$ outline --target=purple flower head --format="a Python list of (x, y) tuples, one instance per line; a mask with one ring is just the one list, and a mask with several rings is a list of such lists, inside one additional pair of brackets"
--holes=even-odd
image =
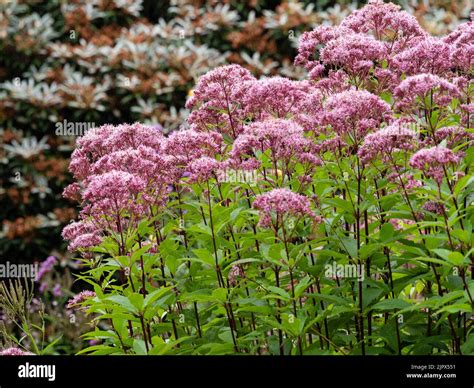
[(313, 143), (309, 139), (305, 137), (303, 128), (292, 120), (282, 119), (270, 119), (263, 121), (256, 122), (247, 126), (244, 132), (235, 141), (231, 153), (231, 157), (235, 159), (239, 158), (252, 157), (258, 152), (264, 152), (269, 149), (274, 161), (284, 161), (289, 162), (293, 156), (301, 160), (301, 155), (313, 151), (314, 147)]
[(308, 217), (313, 219), (314, 221), (319, 222), (320, 218), (316, 216), (310, 208), (310, 200), (306, 196), (292, 192), (291, 190), (285, 188), (283, 189), (274, 189), (271, 191), (264, 194), (258, 195), (253, 203), (253, 207), (260, 211), (260, 220), (259, 224), (263, 227), (270, 227), (273, 225), (272, 220), (272, 215), (276, 215), (276, 220), (279, 226), (284, 222), (284, 216)]
[(444, 38), (445, 42), (451, 45), (452, 49), (450, 59), (452, 66), (458, 69), (465, 74), (472, 76), (474, 69), (474, 21), (471, 17), (471, 22), (460, 24), (454, 31)]
[(405, 150), (406, 151), (414, 149), (415, 145), (416, 133), (405, 126), (395, 123), (394, 124), (369, 134), (365, 137), (363, 145), (359, 149), (358, 154), (362, 162), (365, 163), (369, 162), (374, 159), (377, 155), (381, 155), (385, 161), (389, 160), (393, 152), (401, 150)]
[(378, 130), (382, 121), (391, 119), (391, 110), (389, 105), (377, 96), (365, 90), (358, 91), (354, 90), (350, 90), (339, 93), (333, 95), (328, 98), (325, 105), (325, 114), (324, 121), (326, 125), (330, 125), (333, 131), (341, 136), (348, 135), (350, 139), (354, 144), (358, 144), (368, 132)]
[(146, 182), (141, 176), (122, 171), (113, 170), (102, 174), (94, 175), (90, 177), (88, 186), (84, 190), (83, 199), (91, 205), (87, 209), (88, 214), (98, 217), (102, 215), (114, 217), (124, 211), (130, 212), (132, 214), (142, 214), (142, 208), (136, 201), (140, 193), (144, 192), (147, 186)]
[(155, 126), (149, 126), (138, 123), (132, 124), (121, 124), (117, 126), (107, 124), (89, 131), (77, 141), (79, 149), (91, 156), (93, 162), (103, 156), (112, 150), (114, 151), (132, 148), (138, 148), (139, 144), (157, 149), (160, 147), (163, 137), (161, 130)]
[(75, 182), (65, 187), (62, 194), (64, 198), (74, 201), (79, 202), (81, 199), (81, 186), (77, 183)]
[(240, 265), (234, 265), (229, 272), (228, 275), (229, 284), (234, 287), (238, 284), (238, 280), (245, 277), (245, 273)]
[(61, 285), (59, 284), (55, 284), (55, 286), (53, 288), (52, 292), (55, 297), (59, 297), (62, 296), (62, 292)]
[(414, 37), (423, 36), (426, 34), (420, 26), (416, 18), (404, 11), (401, 11), (399, 6), (392, 3), (386, 3), (382, 0), (370, 0), (366, 6), (353, 12), (342, 21), (341, 26), (352, 30), (359, 33), (372, 33), (376, 39), (383, 40), (388, 42), (401, 41), (405, 43)]
[(55, 265), (56, 265), (57, 261), (56, 257), (52, 256), (48, 256), (47, 259), (40, 264), (39, 268), (35, 281), (38, 282), (48, 273), (52, 270)]
[[(294, 61), (295, 65), (304, 67), (309, 71), (316, 69), (318, 76), (325, 69), (321, 67), (319, 59), (319, 50), (327, 44), (327, 43), (341, 35), (344, 31), (335, 27), (325, 26), (318, 26), (312, 31), (303, 33), (299, 40), (298, 53)], [(313, 76), (317, 74), (313, 74)]]
[(186, 106), (189, 109), (195, 109), (190, 115), (187, 122), (192, 125), (198, 130), (203, 131), (207, 131), (211, 128), (215, 130), (229, 135), (235, 138), (239, 134), (242, 129), (242, 121), (244, 112), (240, 107), (247, 85), (256, 80), (249, 71), (238, 65), (234, 64), (219, 67), (209, 72), (200, 78), (191, 98), (187, 101)]
[(81, 308), (81, 304), (88, 300), (88, 299), (96, 297), (96, 293), (95, 292), (86, 290), (81, 292), (68, 301), (66, 308), (68, 309), (72, 309)]
[(48, 288), (49, 286), (47, 282), (44, 282), (40, 284), (39, 291), (42, 294), (44, 294)]
[(79, 221), (77, 222), (75, 221), (70, 223), (63, 229), (62, 233), (62, 237), (66, 240), (72, 240), (85, 233), (91, 233), (96, 231), (95, 225), (90, 221)]
[(26, 351), (24, 351), (18, 348), (14, 347), (9, 347), (11, 348), (4, 349), (0, 351), (0, 356), (23, 356), (34, 355), (33, 353)]
[(460, 161), (460, 157), (458, 155), (454, 154), (452, 150), (438, 146), (430, 148), (425, 148), (418, 151), (410, 158), (410, 165), (414, 168), (421, 170), (428, 176), (432, 178), (440, 184), (444, 175), (444, 166), (452, 163), (456, 164)]
[(301, 105), (312, 91), (315, 92), (308, 81), (294, 81), (281, 77), (272, 77), (263, 79), (251, 83), (244, 97), (243, 103), (248, 113), (256, 120), (261, 120), (272, 117), (277, 118), (286, 118), (290, 115), (294, 115), (301, 111)]
[[(89, 176), (97, 173), (98, 166), (94, 166), (98, 160), (105, 156), (118, 151), (122, 151), (139, 148), (139, 146), (148, 147), (153, 149), (159, 151), (164, 138), (160, 130), (155, 127), (134, 123), (136, 124), (124, 124), (116, 126), (110, 125), (101, 126), (89, 131), (77, 141), (77, 147), (71, 157), (70, 170), (74, 175), (75, 178), (86, 183)], [(126, 169), (123, 164), (120, 169)], [(94, 167), (96, 171), (93, 171)]]
[(405, 110), (409, 111), (414, 110), (424, 104), (424, 100), (428, 95), (432, 94), (433, 103), (439, 106), (444, 106), (449, 105), (453, 98), (460, 97), (460, 92), (458, 88), (448, 81), (435, 75), (429, 74), (420, 74), (408, 77), (399, 84), (394, 93), (397, 100), (396, 107), (400, 110)]
[(451, 54), (451, 46), (439, 38), (427, 37), (427, 38), (418, 40), (415, 44), (411, 45), (403, 51), (397, 54), (393, 59), (394, 67), (399, 71), (409, 75), (415, 75), (421, 73), (429, 73), (437, 75), (442, 75), (447, 73), (452, 66), (450, 58)]
[(458, 126), (451, 126), (447, 127), (438, 128), (434, 134), (435, 139), (439, 143), (445, 139), (448, 148), (452, 148), (461, 143), (468, 141), (474, 141), (474, 133), (468, 132), (465, 128)]
[(315, 86), (323, 95), (328, 96), (337, 93), (350, 90), (352, 87), (349, 82), (349, 77), (346, 72), (341, 69), (337, 70), (338, 71), (330, 70), (327, 78), (323, 78), (316, 82)]
[(102, 242), (102, 238), (98, 235), (95, 233), (86, 233), (77, 237), (69, 244), (68, 248), (70, 251), (74, 251), (80, 249), (84, 249), (93, 247), (98, 245)]
[(337, 135), (333, 137), (325, 140), (315, 146), (315, 150), (320, 154), (324, 154), (326, 152), (336, 153), (338, 151), (343, 149), (343, 148), (347, 147), (347, 143), (345, 143), (339, 135)]
[(444, 204), (440, 202), (434, 201), (427, 201), (422, 207), (425, 211), (433, 213), (437, 215), (441, 215), (444, 214), (445, 211)]
[(212, 158), (204, 156), (191, 162), (188, 166), (190, 171), (190, 175), (189, 182), (191, 183), (207, 181), (212, 177), (216, 177), (219, 169), (221, 168), (221, 163), (218, 161)]
[(81, 148), (76, 148), (73, 152), (71, 156), (71, 161), (69, 165), (69, 170), (72, 172), (75, 179), (82, 180), (86, 179), (90, 173), (91, 163), (89, 159), (86, 151)]
[(338, 38), (331, 41), (321, 50), (321, 59), (324, 64), (329, 65), (334, 65), (342, 67), (347, 73), (362, 76), (367, 75), (369, 70), (373, 67), (375, 63), (383, 60), (386, 55), (386, 48), (383, 43), (365, 34), (352, 33), (343, 35)]
[(221, 148), (223, 143), (223, 139), (222, 135), (214, 131), (206, 132), (199, 132), (192, 129), (182, 130), (171, 133), (164, 145), (163, 150), (174, 162), (176, 164), (180, 166), (185, 166), (192, 161), (203, 156), (213, 157), (221, 152)]

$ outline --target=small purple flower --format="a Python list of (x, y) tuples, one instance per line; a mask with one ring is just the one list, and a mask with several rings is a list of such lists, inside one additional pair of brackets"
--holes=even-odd
[(35, 280), (38, 282), (48, 273), (52, 270), (57, 261), (56, 257), (52, 256), (48, 256), (46, 260), (41, 263)]
[(63, 295), (62, 294), (61, 285), (60, 284), (56, 284), (54, 287), (52, 292), (55, 297), (59, 297)]
[(313, 219), (316, 222), (320, 222), (321, 218), (315, 215), (313, 211), (310, 208), (310, 202), (309, 198), (303, 195), (295, 193), (288, 189), (274, 189), (271, 191), (257, 196), (252, 206), (260, 212), (260, 220), (259, 224), (263, 227), (272, 227), (272, 215), (275, 214), (280, 223), (284, 215), (300, 216), (301, 217), (306, 216)]
[(410, 165), (414, 168), (421, 170), (428, 176), (434, 179), (439, 184), (441, 183), (444, 173), (443, 167), (449, 164), (455, 164), (459, 162), (461, 158), (450, 149), (437, 146), (430, 148), (425, 148), (420, 150), (413, 155), (410, 160)]
[(445, 209), (443, 203), (434, 201), (428, 201), (422, 206), (423, 210), (433, 213), (437, 215), (442, 215), (445, 211)]
[(47, 289), (48, 287), (48, 283), (46, 282), (42, 282), (44, 283), (41, 283), (39, 290), (39, 292), (43, 294)]
[(14, 347), (11, 347), (0, 351), (0, 356), (22, 356), (33, 355), (33, 353), (26, 351), (24, 351), (18, 348)]
[(96, 296), (96, 292), (86, 290), (81, 292), (68, 301), (66, 308), (68, 309), (79, 308), (82, 303), (88, 299), (93, 298)]

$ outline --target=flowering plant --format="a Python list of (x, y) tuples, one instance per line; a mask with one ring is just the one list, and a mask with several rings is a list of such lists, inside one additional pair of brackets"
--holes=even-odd
[[(188, 126), (165, 137), (158, 128), (139, 124), (106, 125), (88, 133), (79, 140), (69, 168), (77, 181), (65, 189), (65, 196), (80, 202), (80, 218), (62, 231), (71, 249), (80, 253), (85, 267), (80, 276), (92, 289), (77, 296), (69, 305), (89, 313), (95, 327), (83, 338), (99, 341), (82, 352), (96, 354), (231, 354), (465, 354), (474, 352), (473, 311), (473, 165), (474, 157), (472, 123), (474, 20), (462, 25), (444, 38), (434, 39), (420, 27), (416, 19), (392, 4), (373, 0), (344, 19), (339, 27), (319, 27), (302, 35), (296, 63), (308, 69), (308, 80), (296, 81), (278, 77), (257, 79), (249, 71), (235, 64), (219, 67), (201, 77), (186, 106), (193, 110), (187, 121)], [(443, 47), (444, 57), (433, 56), (434, 47)]]

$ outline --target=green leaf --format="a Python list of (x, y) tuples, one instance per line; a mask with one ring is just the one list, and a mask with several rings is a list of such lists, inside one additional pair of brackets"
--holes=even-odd
[(315, 293), (308, 294), (309, 297), (315, 297), (318, 302), (320, 300), (342, 306), (351, 306), (352, 302), (352, 300), (347, 300), (341, 297), (333, 295), (327, 294)]
[(87, 353), (93, 355), (101, 355), (120, 354), (124, 352), (119, 348), (105, 345), (95, 345), (90, 347), (89, 347), (78, 352), (77, 355), (81, 355)]
[(269, 286), (266, 288), (274, 294), (278, 295), (279, 299), (282, 299), (286, 301), (289, 301), (291, 298), (290, 294), (284, 290), (280, 288), (273, 286)]
[(143, 310), (144, 302), (144, 298), (142, 294), (138, 293), (133, 293), (129, 295), (129, 299), (131, 303), (138, 311), (142, 311)]
[(124, 308), (126, 310), (133, 313), (137, 313), (138, 311), (136, 307), (131, 302), (128, 298), (122, 295), (111, 295), (105, 299), (113, 302)]
[(223, 288), (216, 288), (212, 293), (212, 297), (216, 300), (223, 303), (227, 301), (228, 293), (227, 289)]
[(447, 312), (451, 314), (455, 314), (459, 312), (473, 313), (472, 312), (472, 308), (469, 304), (465, 303), (456, 303), (458, 304), (449, 305), (444, 307), (439, 310), (436, 311), (437, 314), (440, 314), (444, 312)]
[(459, 252), (450, 252), (448, 255), (448, 260), (456, 266), (459, 266), (463, 264), (464, 258), (463, 254), (462, 254)]
[(138, 260), (142, 256), (151, 248), (151, 246), (150, 244), (142, 246), (140, 249), (139, 249), (132, 253), (132, 263), (133, 263)]
[(308, 276), (307, 276), (304, 278), (296, 285), (295, 290), (295, 298), (299, 298), (303, 293), (311, 284), (312, 282), (310, 277)]
[(143, 305), (144, 310), (158, 299), (165, 295), (172, 287), (168, 287), (164, 288), (160, 288), (154, 291), (147, 295), (146, 296)]
[(140, 339), (135, 339), (133, 343), (133, 349), (137, 355), (147, 355), (146, 346), (144, 341)]
[(374, 310), (383, 311), (387, 311), (396, 309), (396, 310), (405, 308), (409, 306), (410, 306), (410, 304), (403, 300), (399, 299), (387, 299), (379, 302), (375, 304), (372, 308)]
[(393, 237), (394, 233), (394, 229), (393, 225), (389, 223), (384, 223), (386, 224), (383, 224), (380, 230), (380, 241), (383, 243), (385, 243), (389, 241)]
[(179, 300), (183, 301), (198, 302), (215, 302), (216, 298), (209, 293), (205, 293), (203, 292), (207, 290), (199, 290), (199, 291), (184, 293), (180, 295)]
[(195, 249), (192, 251), (199, 259), (202, 262), (213, 267), (215, 266), (215, 259), (214, 254), (209, 251), (208, 249), (204, 248), (198, 248), (200, 249)]
[(53, 351), (54, 346), (63, 338), (63, 335), (61, 335), (58, 337), (50, 343), (41, 351), (41, 355), (46, 355), (51, 354), (50, 351)]
[(302, 334), (304, 329), (305, 321), (305, 320), (299, 318), (294, 316), (293, 314), (284, 314), (281, 316), (282, 324), (282, 325), (285, 330), (285, 331), (290, 333), (295, 337), (296, 337)]
[(459, 252), (452, 251), (445, 249), (432, 249), (432, 252), (436, 253), (438, 256), (450, 263), (456, 266), (462, 265), (464, 261), (464, 256)]
[(474, 176), (470, 175), (466, 175), (460, 179), (459, 180), (456, 185), (454, 189), (454, 194), (457, 198), (461, 193), (463, 194), (467, 193), (462, 191), (469, 185), (474, 182)]
[(382, 247), (383, 249), (383, 244), (376, 243), (372, 243), (370, 244), (366, 244), (361, 247), (359, 251), (359, 256), (361, 259), (365, 259), (369, 257), (375, 253), (381, 251)]
[(349, 254), (351, 258), (357, 258), (358, 256), (357, 242), (354, 238), (346, 237), (342, 237), (338, 240), (340, 240), (340, 244), (341, 248)]
[(354, 209), (350, 201), (342, 199), (343, 198), (328, 198), (324, 200), (324, 203), (329, 205), (343, 210), (348, 213), (352, 214), (354, 213)]
[(471, 332), (466, 340), (466, 342), (461, 346), (461, 350), (464, 356), (465, 355), (473, 355), (474, 353), (474, 333)]
[(449, 261), (449, 255), (451, 252), (450, 250), (444, 249), (432, 249), (432, 252), (436, 253), (438, 256), (447, 261)]

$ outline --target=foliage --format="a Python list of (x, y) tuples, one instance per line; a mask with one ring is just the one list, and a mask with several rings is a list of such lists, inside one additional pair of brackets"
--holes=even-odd
[[(376, 0), (346, 17), (338, 27), (319, 26), (301, 37), (296, 63), (310, 71), (307, 81), (293, 81), (279, 77), (258, 79), (237, 64), (218, 67), (201, 77), (186, 104), (192, 112), (187, 120), (189, 127), (164, 136), (156, 127), (139, 124), (105, 125), (87, 133), (78, 142), (69, 168), (77, 181), (65, 189), (64, 195), (79, 202), (81, 209), (78, 221), (67, 226), (62, 233), (71, 250), (80, 252), (85, 267), (79, 278), (94, 290), (79, 294), (70, 304), (89, 313), (95, 327), (83, 339), (100, 341), (80, 353), (96, 354), (472, 354), (473, 264), (473, 138), (472, 129), (473, 21), (463, 24), (445, 38), (433, 38), (420, 27), (416, 19), (393, 4)], [(447, 55), (438, 57), (439, 46)]]

